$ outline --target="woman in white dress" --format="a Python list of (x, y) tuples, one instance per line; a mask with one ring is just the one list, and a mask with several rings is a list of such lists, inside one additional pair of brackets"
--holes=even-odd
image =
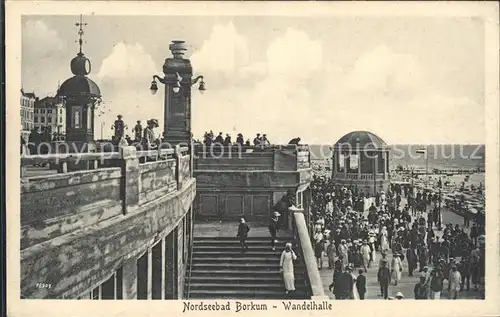
[(281, 271), (283, 275), (286, 293), (287, 295), (291, 291), (295, 291), (294, 278), (294, 268), (293, 261), (297, 259), (296, 255), (292, 249), (292, 243), (286, 243), (285, 248), (281, 255), (280, 264)]
[(380, 232), (380, 247), (381, 251), (387, 251), (389, 250), (388, 233), (386, 226), (383, 226), (381, 231)]
[(402, 274), (402, 269), (403, 269), (401, 260), (400, 255), (400, 254), (396, 252), (393, 256), (392, 263), (391, 262), (392, 278), (395, 282), (395, 286), (397, 286)]

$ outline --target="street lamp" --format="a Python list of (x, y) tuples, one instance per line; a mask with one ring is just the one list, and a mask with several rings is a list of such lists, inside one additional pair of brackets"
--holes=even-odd
[[(153, 79), (151, 83), (150, 90), (153, 95), (155, 95), (158, 90), (158, 88), (157, 81), (158, 81), (163, 84), (166, 84), (167, 82), (165, 79), (160, 77), (156, 75), (153, 75)], [(203, 76), (200, 75), (193, 79), (191, 86), (193, 86), (200, 81), (198, 89), (202, 95), (206, 89), (204, 80)], [(181, 77), (179, 73), (176, 73), (176, 79), (174, 85), (172, 89), (174, 93), (178, 93), (181, 89), (182, 88), (181, 83), (183, 78)]]

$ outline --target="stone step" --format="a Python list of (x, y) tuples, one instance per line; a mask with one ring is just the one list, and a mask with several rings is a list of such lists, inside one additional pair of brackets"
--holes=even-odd
[(241, 283), (241, 284), (233, 282), (234, 283), (220, 283), (222, 282), (216, 283), (213, 282), (209, 283), (196, 283), (192, 282), (190, 286), (190, 291), (201, 290), (231, 290), (236, 292), (241, 291), (257, 291), (261, 289), (270, 290), (279, 292), (284, 290), (284, 286), (283, 282), (267, 283)]
[(283, 280), (279, 273), (276, 273), (272, 275), (264, 275), (258, 276), (254, 274), (246, 276), (244, 275), (227, 275), (223, 277), (214, 275), (209, 275), (205, 276), (196, 274), (196, 271), (193, 271), (191, 277), (191, 283), (207, 282), (209, 283), (215, 281), (220, 282), (218, 281), (223, 281), (229, 283), (238, 283), (242, 284), (248, 282), (266, 284), (266, 283), (277, 282), (283, 283)]
[[(236, 244), (232, 245), (219, 245), (213, 244), (209, 245), (193, 244), (193, 252), (203, 251), (224, 252), (241, 252), (241, 246)], [(249, 243), (247, 251), (260, 252), (271, 252), (276, 254), (281, 255), (282, 249), (276, 248), (274, 252), (269, 244), (265, 245), (250, 245)]]
[[(194, 236), (194, 241), (239, 241), (235, 233), (234, 237), (228, 236), (223, 236), (211, 237), (207, 236), (199, 237)], [(271, 237), (269, 236), (249, 236), (248, 238), (247, 236), (247, 241), (270, 241)], [(278, 237), (278, 240), (286, 241), (287, 240), (292, 240), (292, 236), (280, 236), (282, 237)]]
[(220, 256), (215, 258), (207, 257), (199, 257), (198, 254), (194, 253), (192, 263), (195, 264), (199, 263), (210, 264), (217, 263), (215, 264), (229, 263), (227, 264), (248, 263), (260, 263), (268, 265), (279, 265), (280, 256), (277, 256), (272, 257), (264, 256), (259, 257), (257, 256), (250, 257), (243, 254), (235, 254), (231, 256)]
[(278, 291), (262, 289), (254, 290), (243, 290), (239, 291), (231, 290), (191, 290), (189, 293), (189, 299), (249, 299), (258, 299), (262, 300), (271, 299), (285, 299), (285, 294), (284, 290)]
[(281, 253), (277, 251), (273, 251), (269, 249), (258, 251), (260, 250), (249, 249), (242, 253), (240, 249), (230, 250), (224, 248), (217, 251), (214, 249), (208, 249), (209, 251), (204, 250), (206, 249), (197, 249), (193, 250), (193, 254), (194, 258), (221, 257), (249, 257), (251, 258), (256, 256), (259, 257), (263, 257), (277, 259), (279, 260)]
[[(203, 269), (193, 268), (191, 273), (191, 277), (214, 277), (220, 278), (243, 277), (250, 276), (255, 278), (256, 276), (269, 278), (270, 277), (280, 276), (279, 268), (275, 268), (268, 270), (250, 270), (252, 269), (244, 270), (237, 270), (229, 268), (219, 267), (216, 269)], [(188, 271), (189, 273), (189, 266)]]
[[(211, 245), (218, 246), (240, 246), (240, 241), (236, 240), (237, 239), (229, 240), (196, 240), (196, 238), (193, 242), (194, 247), (201, 246)], [(269, 246), (270, 248), (271, 243), (270, 239), (266, 239), (268, 240), (248, 240), (246, 244), (250, 247), (255, 246)], [(275, 244), (277, 248), (278, 249), (284, 249), (284, 248), (286, 241), (282, 241), (278, 240), (279, 241)]]
[[(271, 263), (249, 262), (247, 261), (242, 263), (236, 262), (215, 262), (211, 263), (192, 261), (192, 270), (209, 270), (228, 269), (236, 271), (241, 270), (253, 270), (258, 272), (261, 271), (275, 271), (279, 272), (280, 267), (279, 262)], [(294, 265), (294, 272), (300, 272), (306, 268), (302, 265)], [(189, 264), (188, 267), (189, 270)]]

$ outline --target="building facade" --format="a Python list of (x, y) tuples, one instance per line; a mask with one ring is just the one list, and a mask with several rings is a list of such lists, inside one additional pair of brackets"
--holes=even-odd
[(21, 88), (20, 104), (21, 128), (22, 134), (25, 138), (35, 128), (34, 123), (34, 109), (37, 98), (34, 92), (32, 93), (27, 93)]
[(59, 99), (59, 98), (47, 96), (46, 98), (39, 99), (35, 102), (34, 109), (34, 128), (40, 131), (44, 129), (48, 129), (51, 134), (65, 134), (66, 128), (66, 110), (64, 106), (64, 102)]

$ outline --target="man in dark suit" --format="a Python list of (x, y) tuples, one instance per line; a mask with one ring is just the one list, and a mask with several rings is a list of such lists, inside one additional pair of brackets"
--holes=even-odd
[(364, 272), (361, 268), (358, 272), (359, 274), (356, 280), (356, 287), (361, 301), (365, 299), (366, 289), (366, 278), (363, 274)]
[(350, 295), (351, 294), (353, 290), (354, 281), (349, 267), (346, 267), (344, 271), (340, 274), (336, 283), (334, 291), (335, 291), (335, 298), (339, 300), (344, 300), (349, 299)]
[(380, 263), (381, 263), (381, 265), (378, 271), (377, 278), (378, 281), (380, 285), (381, 295), (385, 298), (383, 299), (388, 299), (388, 287), (391, 281), (391, 273), (387, 265), (387, 261), (386, 259), (382, 259)]

